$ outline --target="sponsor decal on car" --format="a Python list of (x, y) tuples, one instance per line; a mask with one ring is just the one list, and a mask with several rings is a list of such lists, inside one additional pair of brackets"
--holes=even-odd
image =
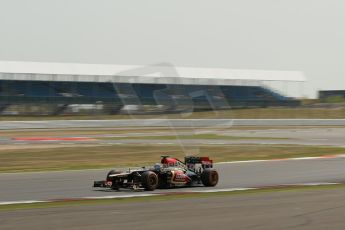
[(183, 171), (176, 171), (174, 172), (173, 170), (173, 180), (172, 178), (173, 183), (184, 183), (188, 182), (188, 178), (189, 179), (187, 175), (185, 175)]

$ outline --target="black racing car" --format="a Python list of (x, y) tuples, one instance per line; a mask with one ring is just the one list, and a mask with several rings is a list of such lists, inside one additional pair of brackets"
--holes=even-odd
[(139, 169), (124, 171), (112, 170), (106, 175), (106, 180), (100, 181), (95, 181), (93, 187), (103, 188), (107, 188), (115, 190), (119, 190), (120, 188), (124, 188), (136, 190), (145, 190), (152, 191), (158, 188), (187, 187), (198, 185), (203, 185), (208, 187), (212, 187), (217, 185), (219, 177), (217, 171), (213, 167), (213, 161), (208, 158), (210, 157), (199, 157), (191, 156), (185, 157), (185, 161), (183, 162), (175, 158), (172, 158), (168, 156), (162, 156), (161, 163), (156, 164), (153, 168), (146, 169), (145, 167)]

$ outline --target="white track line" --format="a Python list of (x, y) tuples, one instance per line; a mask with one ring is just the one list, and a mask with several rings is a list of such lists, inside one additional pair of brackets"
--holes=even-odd
[(155, 196), (162, 195), (160, 194), (136, 194), (134, 195), (125, 195), (109, 196), (104, 196), (92, 197), (94, 196), (87, 197), (83, 197), (80, 199), (92, 199), (90, 200), (97, 199), (110, 199), (125, 198), (142, 197), (146, 197)]
[(48, 203), (52, 201), (47, 201), (33, 200), (29, 200), (27, 201), (12, 201), (4, 202), (0, 202), (0, 206), (2, 205), (6, 205), (21, 204), (28, 204), (43, 203)]
[(208, 193), (225, 192), (229, 192), (242, 191), (255, 190), (260, 188), (229, 188), (227, 189), (217, 189), (203, 190), (193, 191), (190, 193), (194, 192), (199, 193)]
[(260, 160), (256, 160), (238, 161), (220, 162), (214, 163), (217, 164), (232, 164), (247, 163), (251, 163), (268, 162), (285, 161), (290, 161), (307, 160), (317, 160), (328, 159), (341, 158), (345, 158), (345, 154), (341, 154), (343, 155), (328, 155), (316, 157), (307, 157), (289, 158), (276, 159)]
[(324, 182), (320, 182), (318, 183), (303, 183), (289, 184), (285, 184), (281, 186), (315, 186), (330, 185), (339, 185), (343, 183), (338, 183)]

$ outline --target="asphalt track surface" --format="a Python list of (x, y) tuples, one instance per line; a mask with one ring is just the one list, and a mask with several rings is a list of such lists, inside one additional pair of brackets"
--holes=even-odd
[(144, 229), (162, 229), (166, 230), (189, 229), (207, 230), (212, 229), (227, 229), (244, 230), (248, 229), (263, 230), (282, 230), (293, 229), (306, 230), (345, 229), (345, 220), (344, 216), (345, 210), (345, 192), (343, 188), (324, 190), (309, 190), (247, 194), (216, 197), (143, 202), (111, 203), (100, 205), (89, 205), (64, 207), (0, 212), (1, 230), (18, 229), (34, 230), (39, 229), (66, 229), (70, 230), (79, 229), (93, 230), (98, 229), (119, 229), (123, 230)]
[[(219, 164), (215, 166), (219, 170), (220, 176), (220, 181), (217, 187), (219, 189), (275, 186), (284, 184), (307, 183), (340, 182), (345, 181), (345, 158), (332, 159), (258, 162), (230, 164)], [(92, 170), (76, 171), (29, 173), (0, 174), (0, 202), (30, 200), (42, 200), (87, 197), (99, 197), (111, 195), (125, 195), (132, 192), (118, 192), (99, 190), (93, 190), (91, 187), (93, 180), (99, 180), (104, 179), (108, 169), (103, 170)], [(210, 133), (216, 133), (224, 135), (255, 138), (264, 137), (268, 139), (264, 140), (257, 139), (239, 140), (200, 140), (196, 139), (186, 140), (150, 140), (130, 139), (132, 135), (136, 137), (143, 135), (151, 135), (147, 133), (141, 133), (139, 128), (138, 133), (116, 134), (115, 136), (124, 136), (129, 138), (122, 140), (95, 140), (96, 144), (153, 144), (157, 145), (174, 144), (192, 145), (205, 144), (209, 145), (238, 144), (258, 144), (262, 145), (281, 144), (319, 145), (338, 146), (343, 147), (345, 142), (345, 128), (322, 128), (318, 127), (302, 128), (278, 129), (264, 129), (238, 130), (233, 129), (216, 131), (214, 130)], [(31, 142), (14, 141), (10, 139), (2, 138), (0, 144), (22, 144), (35, 145)], [(168, 192), (176, 192), (198, 190), (208, 188), (193, 188), (191, 189), (177, 189), (171, 190)], [(152, 135), (168, 135), (172, 133), (158, 130), (158, 133), (153, 131)], [(100, 136), (87, 136), (92, 138), (105, 137), (102, 133)], [(60, 142), (43, 142), (48, 145)], [(289, 138), (287, 139), (269, 139), (271, 137), (276, 138)], [(190, 135), (189, 132), (179, 134)]]
[[(220, 180), (217, 189), (264, 187), (283, 185), (289, 184), (341, 182), (345, 181), (345, 157), (338, 158), (330, 158), (307, 160), (294, 160), (278, 161), (219, 164), (215, 166), (220, 175)], [(103, 180), (108, 170), (101, 170), (66, 171), (60, 172), (20, 173), (0, 174), (0, 202), (13, 201), (42, 200), (90, 197), (118, 196), (131, 194), (144, 193), (149, 193), (145, 192), (122, 191), (118, 192), (101, 189), (92, 189), (93, 180)], [(164, 190), (157, 190), (152, 193), (194, 191), (205, 190), (214, 188), (195, 187), (193, 188), (184, 188)]]
[[(93, 229), (97, 228), (108, 229), (176, 229), (197, 228), (201, 230), (213, 228), (250, 229), (345, 229), (345, 203), (344, 198), (345, 192), (343, 188), (332, 190), (293, 191), (273, 193), (247, 194), (236, 196), (215, 197), (153, 202), (117, 203), (102, 205), (55, 208), (0, 212), (0, 229)], [(331, 158), (275, 161), (238, 163), (227, 163), (214, 165), (220, 174), (220, 181), (216, 189), (276, 187), (275, 186), (296, 184), (341, 183), (345, 181), (345, 157)], [(176, 193), (188, 191), (202, 191), (215, 189), (200, 187), (163, 190), (157, 190), (153, 192), (113, 191), (91, 188), (93, 180), (104, 179), (107, 169), (97, 170), (28, 173), (16, 173), (0, 174), (0, 202), (67, 199), (86, 197), (124, 196), (151, 193)], [(183, 140), (187, 144), (222, 144), (226, 143), (280, 144), (285, 143), (313, 145), (345, 146), (345, 128), (317, 128), (301, 129), (235, 130), (221, 131), (223, 135), (246, 137), (288, 138), (290, 139), (244, 140)], [(111, 144), (152, 142), (152, 140), (107, 140)], [(32, 144), (3, 139), (0, 143), (13, 144)], [(169, 144), (172, 140), (161, 140), (155, 144)]]

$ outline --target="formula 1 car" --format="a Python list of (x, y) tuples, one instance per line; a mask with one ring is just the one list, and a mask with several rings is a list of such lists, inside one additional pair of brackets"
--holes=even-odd
[(94, 181), (93, 187), (100, 188), (107, 188), (115, 190), (119, 190), (120, 188), (124, 188), (136, 190), (143, 190), (152, 191), (158, 188), (160, 189), (178, 187), (189, 187), (199, 185), (210, 187), (216, 186), (218, 182), (219, 176), (217, 172), (213, 167), (213, 161), (208, 158), (210, 157), (201, 157), (189, 156), (185, 157), (185, 161), (183, 162), (175, 158), (167, 156), (162, 156), (161, 162), (154, 165), (154, 167), (148, 169), (144, 167), (138, 169), (123, 171), (112, 170), (107, 174), (106, 179), (102, 181)]

